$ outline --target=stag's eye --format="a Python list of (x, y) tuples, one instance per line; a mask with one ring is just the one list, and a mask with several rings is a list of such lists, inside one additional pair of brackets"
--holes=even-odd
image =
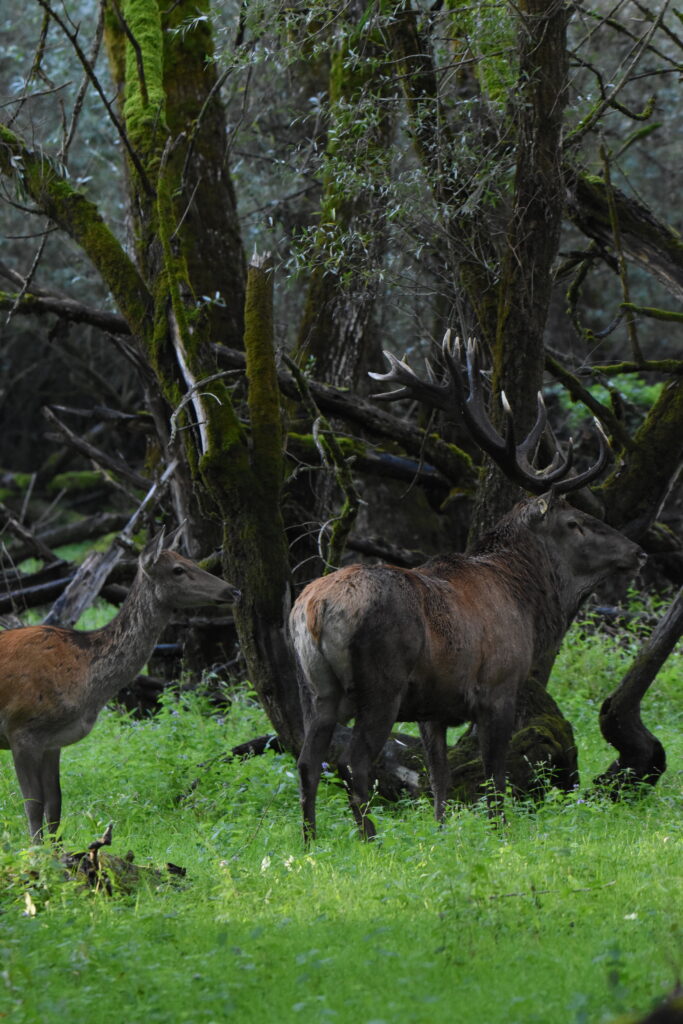
[(177, 577), (185, 575), (186, 571), (184, 567), (180, 565), (175, 565), (172, 570), (173, 575)]
[(580, 523), (575, 519), (570, 519), (567, 521), (567, 525), (570, 530), (578, 530), (579, 532), (583, 532)]

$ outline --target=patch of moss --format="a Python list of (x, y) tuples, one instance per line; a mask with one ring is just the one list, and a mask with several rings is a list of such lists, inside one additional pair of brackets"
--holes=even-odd
[(68, 471), (58, 474), (49, 481), (46, 490), (50, 493), (58, 493), (63, 490), (73, 493), (86, 491), (98, 488), (102, 483), (102, 476), (100, 472), (95, 470), (85, 470), (83, 471)]
[(130, 43), (126, 46), (125, 63), (125, 80), (126, 86), (124, 106), (126, 129), (132, 144), (149, 172), (157, 163), (161, 155), (161, 143), (166, 138), (165, 109), (165, 94), (163, 84), (163, 64), (164, 44), (158, 0), (127, 0), (124, 6), (124, 17), (139, 47), (139, 53)]

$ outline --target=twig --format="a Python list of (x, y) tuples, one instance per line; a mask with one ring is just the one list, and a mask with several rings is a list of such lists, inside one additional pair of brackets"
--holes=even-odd
[(609, 154), (604, 144), (599, 151), (603, 162), (605, 187), (609, 216), (613, 237), (623, 295), (622, 307), (627, 310), (626, 316), (628, 333), (634, 360), (638, 363), (642, 363), (643, 358), (637, 336), (635, 316), (628, 308), (630, 304), (630, 292), (627, 265), (621, 241), (621, 231), (612, 187)]
[(567, 143), (575, 144), (592, 128), (609, 106), (613, 105), (614, 101), (619, 93), (629, 81), (636, 67), (647, 51), (651, 40), (663, 19), (669, 5), (669, 0), (665, 0), (657, 16), (646, 34), (637, 41), (631, 51), (634, 55), (632, 60), (610, 92), (601, 99), (579, 124), (567, 136)]
[[(349, 464), (344, 455), (328, 420), (322, 415), (313, 398), (304, 374), (293, 360), (285, 354), (284, 360), (295, 378), (304, 407), (313, 420), (313, 439), (320, 453), (323, 464), (333, 468), (336, 481), (344, 496), (344, 503), (341, 511), (334, 521), (329, 539), (327, 555), (324, 559), (325, 564), (324, 575), (339, 567), (348, 536), (358, 513), (360, 499), (353, 480)], [(321, 535), (324, 530), (328, 524), (322, 524)]]
[[(530, 897), (534, 898), (540, 895), (557, 894), (566, 891), (557, 889), (537, 889), (532, 887), (530, 891), (520, 891), (514, 892), (489, 894), (487, 899), (491, 900), (524, 897)], [(569, 890), (572, 894), (582, 894), (600, 890), (616, 885), (616, 881), (611, 881), (603, 884), (592, 886), (577, 888)]]
[[(191, 402), (198, 389), (215, 380), (221, 379), (231, 375), (233, 371), (228, 371), (219, 372), (194, 383), (188, 390), (170, 417), (170, 432), (168, 442), (168, 448), (171, 449), (175, 440), (178, 428), (177, 422), (180, 413), (186, 405)], [(220, 399), (216, 395), (211, 392), (204, 392), (202, 397), (211, 397), (221, 405)]]
[(159, 495), (173, 475), (177, 466), (177, 460), (173, 460), (167, 467), (160, 479), (151, 486), (142, 501), (125, 526), (115, 538), (106, 552), (91, 552), (77, 571), (73, 579), (51, 608), (43, 623), (49, 625), (72, 625), (97, 596), (111, 570), (118, 562), (126, 551), (130, 549), (132, 536), (136, 529), (143, 514), (153, 501), (157, 500)]
[[(90, 80), (89, 75), (85, 72), (74, 103), (70, 125), (67, 131), (58, 155), (59, 162), (66, 162), (67, 155), (75, 134)], [(104, 19), (104, 5), (101, 5), (92, 45), (87, 59), (93, 68), (97, 61), (103, 35)]]
[(149, 480), (128, 467), (124, 462), (107, 454), (73, 433), (54, 413), (49, 407), (45, 406), (43, 410), (43, 416), (59, 431), (69, 444), (72, 447), (94, 461), (97, 465), (105, 467), (127, 480), (137, 488), (147, 488), (151, 485)]
[(23, 525), (5, 505), (0, 502), (0, 515), (4, 520), (5, 527), (32, 549), (33, 549), (38, 556), (48, 562), (57, 564), (63, 561), (42, 541), (32, 533), (30, 529)]
[(104, 105), (108, 115), (114, 126), (139, 176), (143, 188), (147, 195), (154, 197), (155, 191), (149, 179), (137, 153), (132, 145), (123, 125), (116, 114), (101, 85), (88, 59), (77, 40), (77, 33), (70, 30), (64, 21), (46, 0), (37, 0), (40, 5), (59, 26), (72, 45), (83, 67)]
[(36, 272), (43, 254), (47, 240), (49, 230), (44, 230), (42, 234), (40, 243), (28, 274), (25, 279), (12, 307), (9, 311), (5, 322), (8, 327), (24, 295), (28, 290), (32, 280)]

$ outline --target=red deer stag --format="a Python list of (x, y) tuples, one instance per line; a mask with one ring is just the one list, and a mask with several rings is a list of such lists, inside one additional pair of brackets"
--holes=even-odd
[(418, 721), (427, 757), (437, 821), (443, 818), (449, 786), (446, 727), (475, 721), (486, 778), (493, 780), (488, 803), (491, 817), (502, 812), (506, 756), (513, 725), (518, 688), (531, 673), (548, 674), (563, 637), (583, 600), (598, 583), (614, 572), (635, 573), (642, 556), (638, 546), (604, 523), (570, 506), (562, 495), (592, 481), (606, 466), (609, 452), (600, 431), (600, 454), (594, 466), (573, 477), (567, 475), (572, 463), (572, 446), (564, 458), (558, 452), (547, 470), (537, 473), (530, 464), (546, 425), (546, 413), (540, 395), (536, 423), (522, 443), (516, 445), (511, 410), (503, 395), (506, 429), (502, 438), (485, 414), (476, 346), (467, 345), (468, 394), (466, 398), (459, 348), (454, 355), (447, 335), (444, 346), (449, 382), (421, 381), (404, 363), (387, 353), (392, 371), (374, 378), (401, 385), (388, 398), (410, 396), (449, 411), (458, 406), (475, 441), (508, 475), (537, 496), (521, 500), (468, 555), (453, 553), (435, 557), (417, 569), (405, 569), (387, 565), (352, 565), (310, 583), (295, 601), (290, 618), (290, 633), (297, 657), (306, 729), (298, 764), (305, 840), (314, 838), (316, 791), (335, 725), (356, 718), (348, 744), (337, 764), (361, 835), (370, 840), (377, 830), (367, 812), (372, 767), (396, 721)]
[(137, 573), (129, 593), (116, 618), (100, 629), (84, 632), (44, 625), (7, 630), (0, 633), (0, 749), (10, 749), (25, 805), (31, 839), (41, 841), (44, 820), (51, 834), (57, 831), (61, 818), (60, 749), (80, 740), (90, 732), (103, 706), (145, 666), (160, 634), (174, 609), (237, 601), (240, 591), (172, 550), (164, 549), (163, 531), (140, 555)]

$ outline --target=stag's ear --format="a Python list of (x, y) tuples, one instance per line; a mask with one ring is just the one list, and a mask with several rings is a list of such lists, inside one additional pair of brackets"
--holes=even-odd
[(536, 498), (530, 499), (524, 510), (524, 520), (526, 524), (530, 526), (543, 521), (547, 515), (550, 504), (550, 499), (547, 494)]
[(140, 559), (141, 564), (145, 568), (154, 564), (158, 559), (165, 546), (165, 530), (163, 526), (160, 531), (150, 540), (143, 550)]

